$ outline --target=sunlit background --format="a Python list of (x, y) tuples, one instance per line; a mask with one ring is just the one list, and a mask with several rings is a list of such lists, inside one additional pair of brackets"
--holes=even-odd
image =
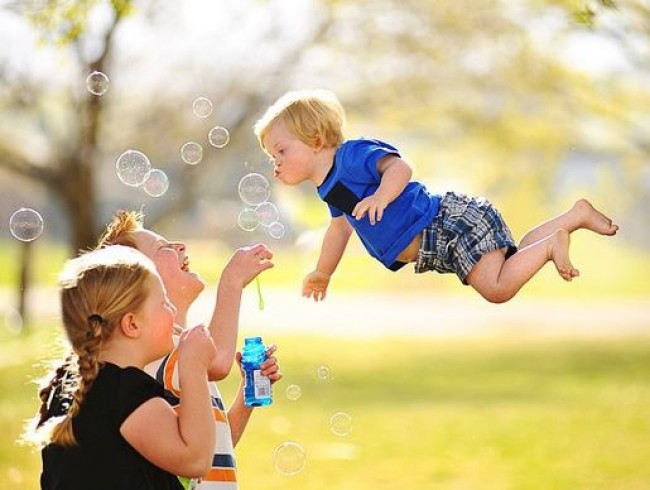
[[(244, 291), (240, 335), (261, 335), (266, 343), (276, 343), (285, 379), (274, 387), (274, 405), (256, 411), (236, 452), (241, 489), (633, 489), (650, 489), (650, 282), (650, 3), (644, 0), (446, 0), (181, 0), (0, 0), (0, 431), (0, 488), (38, 489), (39, 452), (16, 444), (24, 421), (39, 408), (33, 380), (47, 373), (43, 365), (61, 354), (56, 275), (65, 259), (92, 246), (116, 209), (143, 210), (147, 228), (188, 243), (192, 267), (210, 284), (191, 312), (191, 322), (208, 321), (220, 272), (235, 248), (263, 241), (275, 251), (275, 267)], [(486, 196), (497, 205), (517, 237), (586, 196), (622, 227), (614, 239), (579, 230), (572, 237), (572, 260), (582, 275), (568, 285), (548, 266), (507, 305), (491, 305), (450, 275), (416, 275), (407, 267), (394, 274), (372, 260), (355, 237), (334, 278), (326, 302), (315, 304), (300, 297), (301, 278), (314, 266), (329, 214), (309, 183), (288, 189), (273, 181), (272, 167), (253, 136), (252, 125), (270, 103), (290, 88), (327, 88), (337, 93), (348, 113), (347, 137), (370, 136), (391, 142), (414, 167), (414, 177), (436, 194), (451, 190)], [(231, 400), (240, 377), (234, 369), (221, 390)]]

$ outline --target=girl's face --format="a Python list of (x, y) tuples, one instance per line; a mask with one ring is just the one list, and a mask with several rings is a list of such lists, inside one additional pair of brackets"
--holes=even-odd
[(135, 314), (138, 324), (142, 330), (142, 335), (145, 341), (145, 344), (151, 348), (151, 355), (152, 359), (158, 359), (169, 353), (174, 347), (172, 339), (172, 335), (174, 323), (176, 316), (176, 308), (171, 302), (167, 295), (161, 280), (156, 274), (147, 280), (147, 297), (145, 301)]
[(263, 141), (264, 147), (273, 159), (275, 177), (285, 184), (290, 185), (295, 185), (307, 180), (312, 180), (312, 176), (314, 165), (314, 159), (316, 152), (314, 148), (304, 143), (293, 134), (282, 119), (278, 119), (271, 126)]
[(181, 242), (170, 242), (156, 233), (149, 230), (139, 230), (134, 233), (134, 241), (137, 249), (153, 261), (165, 287), (171, 301), (175, 306), (181, 309), (187, 309), (201, 292), (205, 285), (198, 275), (190, 271), (188, 258), (185, 244)]

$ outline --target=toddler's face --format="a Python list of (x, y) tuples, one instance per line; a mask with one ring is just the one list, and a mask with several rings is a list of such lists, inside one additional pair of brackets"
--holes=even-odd
[(292, 133), (283, 120), (280, 119), (273, 123), (263, 141), (264, 147), (271, 156), (273, 160), (275, 177), (287, 185), (294, 185), (311, 179), (313, 168), (314, 157), (316, 150), (299, 139)]

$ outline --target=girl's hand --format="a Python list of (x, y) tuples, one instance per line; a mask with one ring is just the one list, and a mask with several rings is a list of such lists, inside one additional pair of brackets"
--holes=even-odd
[(216, 348), (208, 330), (205, 325), (200, 324), (196, 326), (185, 330), (180, 336), (178, 349), (179, 363), (196, 363), (207, 370), (216, 354)]
[(306, 298), (312, 298), (316, 301), (325, 300), (327, 290), (331, 275), (317, 270), (311, 272), (304, 278), (303, 283), (302, 295)]
[(352, 216), (359, 220), (361, 220), (367, 212), (371, 225), (374, 225), (382, 219), (384, 211), (387, 205), (387, 203), (375, 194), (363, 199), (356, 205), (352, 212)]
[(258, 244), (253, 246), (240, 248), (234, 253), (222, 272), (221, 279), (235, 282), (239, 287), (244, 287), (263, 271), (273, 267), (274, 265), (271, 261), (273, 253), (266, 245)]
[[(267, 358), (261, 365), (261, 374), (268, 377), (272, 384), (282, 379), (283, 375), (280, 371), (280, 367), (276, 357), (272, 354), (277, 351), (277, 346), (273, 344), (266, 349)], [(244, 374), (241, 364), (242, 353), (239, 350), (236, 354), (235, 358), (240, 370), (243, 378)]]

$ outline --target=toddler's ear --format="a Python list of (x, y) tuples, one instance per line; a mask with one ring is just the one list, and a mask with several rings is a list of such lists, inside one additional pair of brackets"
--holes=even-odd
[(132, 313), (126, 313), (120, 320), (119, 328), (124, 335), (129, 338), (135, 338), (139, 337), (140, 333), (140, 329), (136, 323), (136, 316)]
[(324, 145), (323, 140), (323, 139), (320, 134), (315, 134), (313, 137), (313, 146), (314, 150), (318, 151), (322, 149)]

